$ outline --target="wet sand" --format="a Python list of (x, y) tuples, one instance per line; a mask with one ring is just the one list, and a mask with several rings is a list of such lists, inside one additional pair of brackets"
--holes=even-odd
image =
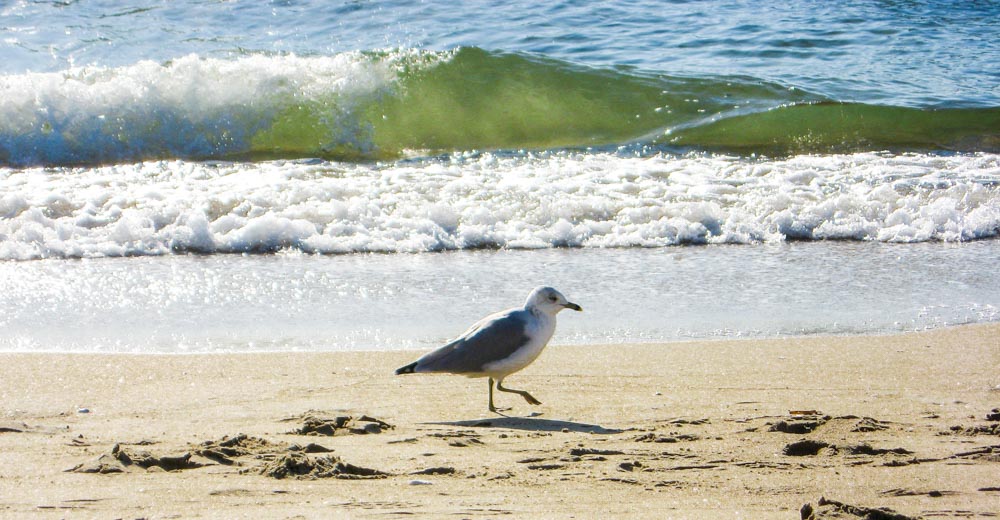
[(987, 324), (892, 336), (823, 337), (594, 346), (550, 346), (531, 367), (505, 381), (509, 387), (528, 390), (545, 404), (532, 407), (515, 394), (497, 394), (497, 405), (513, 407), (505, 416), (488, 413), (486, 380), (438, 375), (392, 375), (394, 369), (416, 358), (416, 352), (307, 353), (165, 356), (34, 354), (0, 354), (0, 518), (193, 518), (468, 517), (593, 518), (806, 518), (995, 518), (1000, 510), (1000, 369), (1000, 324)]

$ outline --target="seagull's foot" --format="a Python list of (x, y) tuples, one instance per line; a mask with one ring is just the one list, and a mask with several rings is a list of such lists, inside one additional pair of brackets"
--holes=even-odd
[(492, 406), (488, 408), (492, 412), (505, 417), (507, 416), (503, 413), (512, 409), (511, 407), (505, 407), (499, 408)]
[(496, 388), (501, 391), (511, 393), (515, 393), (522, 396), (529, 404), (534, 405), (538, 405), (543, 404), (535, 398), (529, 393), (527, 391), (521, 390), (512, 389), (503, 387), (501, 382), (499, 380), (496, 384)]

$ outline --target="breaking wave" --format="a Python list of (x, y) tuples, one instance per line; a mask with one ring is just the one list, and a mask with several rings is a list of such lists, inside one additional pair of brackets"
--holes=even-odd
[(146, 61), (120, 68), (80, 67), (56, 73), (28, 73), (0, 76), (0, 164), (17, 167), (109, 164), (162, 159), (229, 160), (291, 159), (313, 157), (345, 161), (396, 159), (416, 151), (425, 154), (491, 150), (600, 148), (639, 144), (670, 151), (698, 150), (745, 154), (851, 153), (878, 150), (1000, 152), (1000, 107), (902, 107), (847, 103), (749, 77), (689, 78), (646, 73), (631, 69), (597, 69), (535, 55), (485, 51), (471, 46), (450, 51), (397, 50), (343, 53), (331, 56), (248, 54), (227, 59), (190, 55), (159, 64)]

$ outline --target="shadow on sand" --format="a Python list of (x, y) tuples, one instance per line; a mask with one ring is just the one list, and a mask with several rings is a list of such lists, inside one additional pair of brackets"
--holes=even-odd
[(582, 433), (607, 434), (620, 434), (624, 430), (606, 428), (598, 425), (559, 420), (543, 419), (527, 417), (518, 417), (502, 416), (497, 418), (446, 422), (434, 422), (425, 424), (485, 428), (501, 428), (532, 431), (566, 431)]

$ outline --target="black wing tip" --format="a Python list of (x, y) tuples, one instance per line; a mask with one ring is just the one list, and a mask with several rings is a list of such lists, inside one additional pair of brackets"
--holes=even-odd
[(397, 369), (395, 372), (396, 375), (415, 373), (415, 369), (418, 363), (414, 361), (413, 363)]

